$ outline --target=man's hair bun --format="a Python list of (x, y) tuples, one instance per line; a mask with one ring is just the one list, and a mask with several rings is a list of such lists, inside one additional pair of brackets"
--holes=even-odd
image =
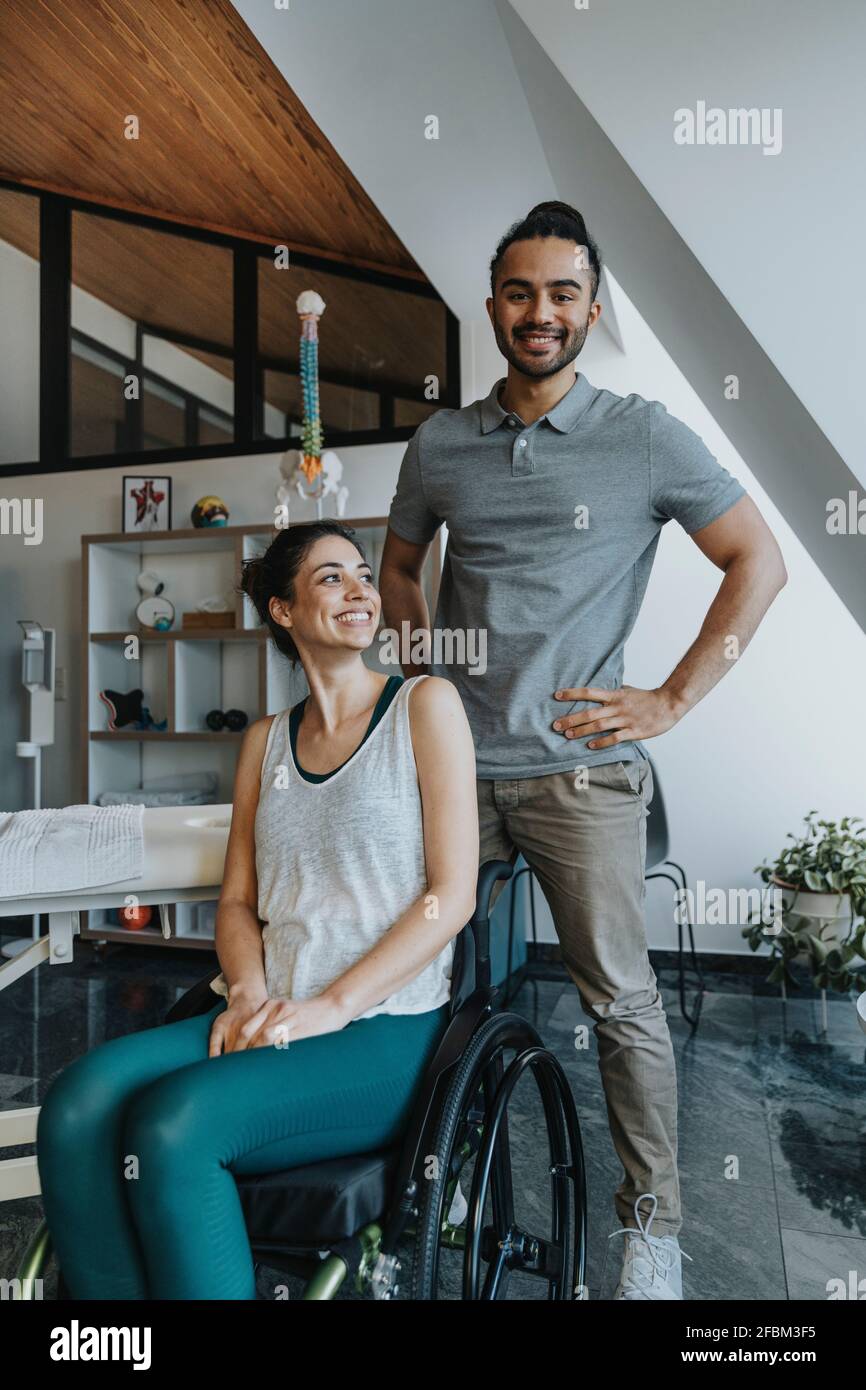
[(535, 205), (522, 220), (513, 224), (499, 243), (490, 264), (491, 293), (495, 294), (496, 275), (504, 252), (513, 242), (541, 237), (558, 237), (587, 247), (588, 258), (592, 280), (592, 299), (597, 296), (602, 263), (599, 249), (589, 234), (582, 214), (577, 209), (566, 203), (558, 200), (550, 200)]

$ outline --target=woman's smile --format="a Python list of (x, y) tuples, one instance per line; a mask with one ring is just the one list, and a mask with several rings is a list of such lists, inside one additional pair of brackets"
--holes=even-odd
[(335, 616), (335, 620), (346, 625), (365, 625), (372, 621), (372, 611), (367, 609), (361, 610), (347, 610)]

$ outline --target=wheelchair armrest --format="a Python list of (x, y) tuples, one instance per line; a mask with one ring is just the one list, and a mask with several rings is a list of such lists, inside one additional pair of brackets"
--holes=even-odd
[(513, 873), (513, 866), (510, 862), (502, 860), (490, 860), (481, 865), (478, 876), (476, 896), (476, 907), (470, 923), (474, 927), (487, 921), (489, 916), (490, 900), (495, 883), (501, 879), (510, 879)]
[(489, 860), (480, 867), (477, 885), (475, 912), (461, 935), (463, 939), (463, 949), (461, 958), (463, 985), (459, 992), (461, 1002), (477, 988), (487, 989), (490, 983), (489, 922), (490, 900), (495, 883), (501, 879), (509, 880), (513, 873), (513, 864), (503, 860)]
[(218, 968), (197, 982), (194, 986), (178, 999), (165, 1016), (163, 1022), (167, 1024), (208, 1012), (215, 1006), (222, 996), (210, 989), (210, 984), (221, 972)]

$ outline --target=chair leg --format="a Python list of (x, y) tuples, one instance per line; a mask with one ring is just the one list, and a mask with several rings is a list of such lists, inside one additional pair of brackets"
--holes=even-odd
[[(686, 906), (691, 945), (692, 960), (700, 981), (697, 997), (697, 1005), (693, 1016), (689, 1014), (685, 1002), (685, 974), (682, 929), (682, 924), (678, 917), (678, 932), (679, 995), (681, 1011), (684, 1017), (690, 1024), (693, 1032), (697, 1029), (700, 1016), (705, 985), (695, 953), (691, 916), (686, 895), (684, 899)], [(681, 884), (671, 874), (661, 869), (645, 874), (646, 880), (661, 878), (667, 879), (680, 892)], [(681, 876), (683, 889), (687, 887), (684, 873), (680, 866), (668, 861), (664, 862), (671, 867), (676, 868)]]
[(687, 878), (683, 867), (674, 861), (666, 860), (665, 864), (678, 872), (681, 877), (684, 901), (686, 905), (692, 967), (697, 975), (699, 983), (694, 1018), (690, 1017), (685, 1007), (684, 962), (682, 928), (682, 922), (678, 920), (679, 960), (679, 981), (681, 1009), (685, 1018), (690, 1022), (694, 1032), (697, 1028), (701, 1013), (704, 994), (706, 990), (705, 983), (696, 954), (689, 901)]

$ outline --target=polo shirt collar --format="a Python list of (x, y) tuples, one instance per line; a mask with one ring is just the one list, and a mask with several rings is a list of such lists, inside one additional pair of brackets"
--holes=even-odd
[[(545, 420), (561, 433), (569, 433), (577, 423), (595, 393), (595, 389), (583, 374), (578, 372), (574, 384), (553, 409), (539, 419), (538, 424)], [(509, 414), (501, 405), (498, 397), (500, 388), (504, 386), (506, 378), (501, 378), (496, 382), (489, 395), (480, 402), (480, 420), (482, 433), (488, 433), (500, 426)]]

